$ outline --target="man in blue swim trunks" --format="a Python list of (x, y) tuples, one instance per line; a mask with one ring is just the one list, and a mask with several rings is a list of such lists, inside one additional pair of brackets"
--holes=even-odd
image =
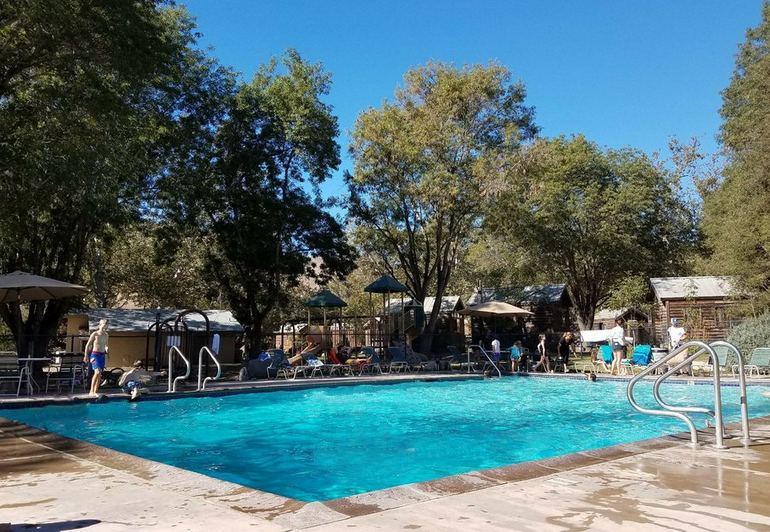
[(84, 350), (84, 363), (90, 363), (94, 373), (91, 384), (90, 392), (89, 396), (94, 397), (98, 396), (98, 391), (101, 384), (102, 377), (102, 373), (105, 367), (106, 359), (108, 338), (107, 327), (108, 321), (105, 319), (100, 320), (98, 329), (91, 334)]

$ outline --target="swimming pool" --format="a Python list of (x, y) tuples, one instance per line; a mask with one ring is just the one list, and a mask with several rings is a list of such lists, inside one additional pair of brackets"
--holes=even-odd
[[(126, 403), (122, 401), (0, 411), (2, 416), (53, 432), (302, 501), (326, 500), (398, 485), (602, 447), (685, 430), (685, 425), (675, 420), (640, 415), (631, 409), (625, 397), (626, 383), (568, 379), (512, 377), (503, 379), (350, 386)], [(711, 404), (712, 386), (667, 384), (662, 387), (663, 398), (674, 404), (695, 400), (702, 405)], [(770, 415), (770, 400), (760, 394), (765, 388), (749, 386), (750, 416)], [(725, 421), (739, 420), (737, 387), (723, 387)], [(651, 406), (651, 384), (640, 383), (636, 393), (641, 402)]]

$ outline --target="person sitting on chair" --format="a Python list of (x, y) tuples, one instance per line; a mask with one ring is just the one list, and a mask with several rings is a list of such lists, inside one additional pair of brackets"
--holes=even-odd
[(293, 365), (300, 365), (309, 359), (307, 358), (316, 358), (321, 349), (320, 343), (316, 342), (314, 336), (310, 335), (306, 335), (306, 343), (301, 352), (288, 359), (289, 362)]
[(142, 361), (138, 360), (134, 362), (132, 369), (122, 374), (119, 380), (118, 385), (126, 392), (130, 394), (130, 401), (134, 401), (138, 400), (139, 396), (147, 390), (147, 385), (151, 380), (151, 376), (144, 368)]

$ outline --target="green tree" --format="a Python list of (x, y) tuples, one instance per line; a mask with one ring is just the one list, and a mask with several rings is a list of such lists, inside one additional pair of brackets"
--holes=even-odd
[(128, 303), (153, 308), (216, 308), (222, 306), (216, 282), (206, 271), (206, 250), (210, 244), (206, 239), (194, 236), (179, 235), (174, 240), (158, 237), (159, 227), (150, 223), (140, 223), (120, 230), (119, 234), (108, 234), (103, 246), (92, 245), (87, 262), (90, 284), (93, 288), (91, 295), (94, 303), (100, 307), (118, 306)]
[(191, 164), (185, 159), (179, 171), (171, 172), (169, 179), (160, 182), (165, 214), (191, 226), (201, 235), (210, 239), (211, 245), (207, 251), (207, 269), (217, 280), (236, 318), (243, 324), (253, 347), (260, 346), (265, 318), (279, 305), (285, 302), (304, 276), (322, 283), (351, 271), (355, 254), (347, 242), (341, 225), (325, 210), (329, 205), (320, 198), (319, 186), (339, 164), (338, 127), (330, 107), (320, 99), (329, 91), (330, 77), (320, 66), (304, 62), (296, 52), (290, 50), (281, 60), (282, 72), (276, 60), (261, 68), (250, 83), (240, 86), (231, 100), (224, 118), (217, 127), (208, 152), (202, 149), (200, 158)]
[[(116, 2), (73, 0), (54, 2), (28, 0), (4, 5), (0, 15), (0, 172), (0, 192), (5, 202), (0, 214), (0, 271), (24, 270), (67, 281), (81, 282), (94, 240), (136, 218), (142, 207), (143, 194), (151, 176), (162, 172), (179, 139), (184, 139), (209, 101), (202, 95), (210, 95), (228, 75), (198, 50), (193, 26), (185, 11), (157, 1)], [(0, 304), (0, 316), (19, 336), (52, 335), (70, 301), (32, 303), (21, 330), (15, 328), (22, 312), (18, 304)], [(22, 351), (27, 350), (27, 342), (19, 338)], [(35, 348), (45, 350), (45, 344), (39, 341)]]
[(523, 105), (525, 91), (522, 83), (510, 83), (510, 72), (498, 65), (465, 67), (460, 69), (444, 64), (432, 64), (406, 72), (404, 88), (397, 90), (394, 102), (385, 102), (380, 108), (367, 110), (358, 117), (352, 136), (351, 152), (355, 161), (354, 173), (347, 178), (351, 197), (350, 219), (356, 226), (356, 240), (364, 252), (376, 258), (386, 271), (403, 280), (416, 300), (422, 301), (428, 296), (436, 296), (436, 303), (424, 331), (421, 348), (428, 352), (439, 314), (438, 308), (457, 264), (469, 243), (472, 229), (479, 223), (482, 202), (480, 185), (484, 174), (491, 171), (504, 155), (516, 150), (521, 142), (534, 137), (533, 110)]
[(756, 308), (770, 307), (770, 212), (767, 207), (770, 202), (770, 3), (764, 1), (762, 9), (762, 21), (758, 26), (749, 30), (737, 56), (735, 70), (730, 84), (723, 93), (721, 140), (728, 160), (721, 183), (705, 191), (703, 229), (709, 251), (709, 269), (724, 274), (734, 275), (743, 281), (744, 287), (758, 295)]
[(628, 277), (676, 274), (681, 272), (689, 253), (697, 239), (693, 214), (681, 196), (678, 176), (655, 164), (642, 153), (629, 149), (604, 151), (581, 136), (538, 141), (517, 161), (512, 161), (500, 182), (496, 182), (497, 198), (488, 218), (489, 227), (529, 253), (535, 264), (554, 279), (564, 280), (574, 305), (581, 328), (592, 328), (595, 311), (606, 302), (612, 291)]

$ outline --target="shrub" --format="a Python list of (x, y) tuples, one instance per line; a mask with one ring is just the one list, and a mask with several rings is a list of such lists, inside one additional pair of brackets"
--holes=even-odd
[(757, 317), (747, 319), (739, 325), (733, 328), (730, 332), (728, 337), (728, 341), (736, 345), (744, 355), (749, 355), (754, 348), (761, 347), (770, 347), (770, 312), (767, 312)]

